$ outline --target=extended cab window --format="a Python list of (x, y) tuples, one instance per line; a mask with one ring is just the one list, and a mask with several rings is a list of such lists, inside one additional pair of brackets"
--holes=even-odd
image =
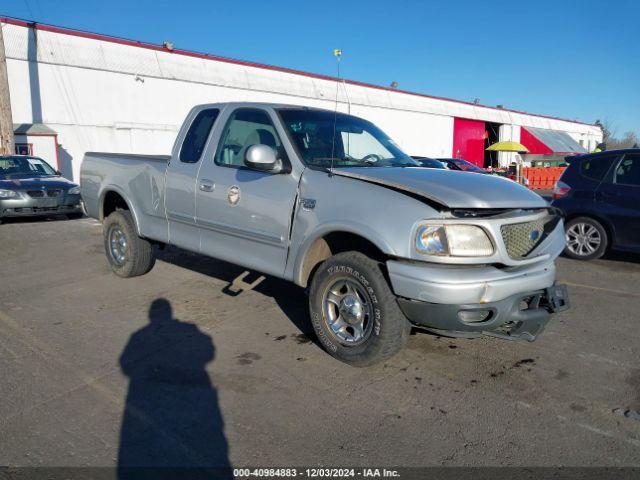
[(206, 109), (197, 114), (187, 132), (180, 153), (180, 161), (186, 163), (197, 163), (199, 160), (205, 147), (208, 136), (214, 123), (219, 113), (219, 109)]
[(580, 171), (583, 176), (597, 181), (601, 181), (610, 167), (613, 161), (617, 157), (614, 155), (607, 155), (603, 156), (599, 156), (582, 161), (580, 167)]
[(614, 173), (614, 182), (617, 184), (640, 186), (640, 154), (626, 154), (617, 166)]
[(244, 166), (244, 160), (247, 149), (253, 145), (262, 144), (273, 148), (278, 158), (284, 158), (284, 151), (281, 141), (269, 116), (266, 111), (257, 109), (245, 109), (237, 109), (232, 115), (222, 135), (215, 159), (215, 163), (222, 166), (239, 167)]

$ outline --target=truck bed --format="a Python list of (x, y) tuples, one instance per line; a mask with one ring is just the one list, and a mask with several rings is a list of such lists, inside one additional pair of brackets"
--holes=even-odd
[(81, 168), (81, 187), (82, 197), (87, 214), (95, 218), (101, 218), (101, 206), (104, 199), (100, 197), (100, 192), (111, 190), (118, 192), (129, 202), (140, 234), (163, 240), (167, 235), (164, 197), (166, 168), (171, 157), (167, 155), (147, 155), (104, 152), (86, 152)]

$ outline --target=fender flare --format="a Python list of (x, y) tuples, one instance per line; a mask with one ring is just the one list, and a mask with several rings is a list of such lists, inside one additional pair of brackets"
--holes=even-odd
[(301, 278), (302, 274), (304, 262), (311, 247), (317, 240), (324, 237), (329, 234), (343, 232), (359, 236), (375, 245), (383, 254), (391, 256), (396, 256), (395, 250), (392, 247), (383, 237), (365, 225), (350, 222), (348, 223), (332, 223), (319, 225), (310, 232), (304, 236), (304, 240), (298, 248), (295, 254), (295, 259), (293, 264), (292, 279), (298, 286), (304, 286), (306, 282)]
[(104, 222), (104, 202), (107, 194), (111, 192), (117, 193), (125, 202), (134, 219), (134, 227), (138, 235), (141, 236), (138, 219), (139, 217), (137, 211), (129, 200), (127, 196), (124, 192), (122, 188), (114, 184), (105, 185), (100, 194), (98, 203), (99, 209), (100, 222)]

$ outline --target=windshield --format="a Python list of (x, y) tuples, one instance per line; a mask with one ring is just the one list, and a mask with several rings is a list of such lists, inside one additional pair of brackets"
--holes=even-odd
[(52, 176), (57, 175), (56, 171), (42, 159), (33, 157), (15, 157), (0, 157), (0, 178), (7, 179), (12, 178), (40, 176)]
[(406, 154), (385, 134), (370, 122), (353, 116), (333, 112), (301, 109), (281, 109), (279, 112), (288, 132), (295, 143), (305, 165), (325, 168), (356, 167), (376, 167), (419, 166), (419, 164)]
[(444, 164), (438, 160), (424, 157), (425, 158), (421, 158), (417, 159), (417, 160), (422, 167), (431, 168), (445, 169), (446, 168)]
[(469, 162), (465, 160), (461, 159), (451, 159), (450, 161), (456, 165), (460, 170), (466, 171), (479, 172), (484, 173), (484, 170)]

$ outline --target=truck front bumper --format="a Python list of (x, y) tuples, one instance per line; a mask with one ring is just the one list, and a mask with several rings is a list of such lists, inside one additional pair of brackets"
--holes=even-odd
[(398, 302), (405, 315), (412, 323), (443, 335), (471, 337), (482, 335), (490, 335), (508, 339), (533, 341), (544, 328), (553, 313), (569, 308), (566, 286), (555, 285), (555, 267), (553, 259), (521, 267), (498, 268), (490, 265), (478, 265), (454, 266), (402, 261), (388, 261), (387, 266), (393, 290), (398, 297)]
[(533, 341), (544, 329), (552, 314), (569, 308), (568, 295), (565, 285), (555, 285), (544, 290), (516, 294), (499, 301), (481, 304), (437, 304), (400, 298), (398, 302), (402, 311), (411, 322), (441, 335), (459, 337), (476, 337), (482, 335), (489, 335), (511, 340), (522, 340)]

